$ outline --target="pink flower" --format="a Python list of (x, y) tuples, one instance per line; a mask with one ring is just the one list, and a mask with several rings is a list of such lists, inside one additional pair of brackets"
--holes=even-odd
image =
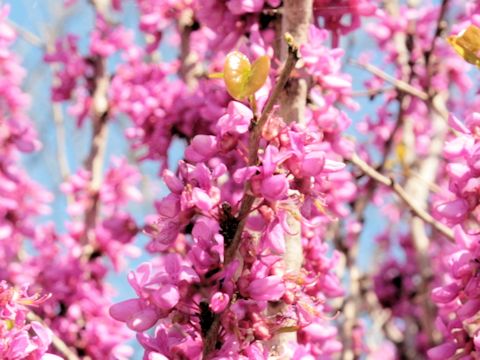
[(221, 292), (215, 292), (217, 293), (213, 294), (210, 300), (210, 305), (209, 305), (213, 312), (218, 313), (220, 313), (224, 311), (228, 305), (230, 301), (230, 297), (226, 294)]
[(157, 290), (153, 292), (151, 297), (153, 301), (160, 309), (165, 310), (169, 310), (173, 308), (178, 302), (180, 298), (179, 292), (177, 287), (170, 284), (164, 284)]
[(220, 131), (220, 135), (222, 136), (228, 133), (232, 133), (243, 134), (247, 132), (249, 128), (253, 115), (251, 110), (246, 106), (239, 102), (235, 101), (231, 101), (228, 106), (226, 114), (221, 117), (218, 121), (217, 125)]
[(272, 275), (261, 279), (257, 279), (252, 281), (248, 287), (249, 293), (252, 299), (256, 300), (277, 301), (282, 297), (285, 292), (285, 285), (281, 277), (276, 275)]
[(185, 156), (187, 160), (194, 162), (201, 162), (209, 160), (217, 151), (217, 141), (214, 136), (204, 135), (198, 135), (193, 138), (191, 143), (185, 151)]
[(451, 283), (451, 284), (433, 289), (431, 294), (432, 298), (435, 302), (442, 303), (447, 303), (453, 300), (458, 294), (459, 288), (457, 284), (455, 283)]
[(144, 305), (142, 301), (138, 299), (131, 299), (112, 305), (109, 310), (110, 316), (116, 320), (125, 322), (130, 329), (140, 332), (147, 330), (156, 324), (159, 318), (156, 311), (153, 307)]
[(442, 360), (451, 358), (455, 353), (457, 348), (456, 344), (449, 342), (447, 342), (428, 350), (428, 355), (430, 359), (435, 360)]
[(270, 176), (262, 180), (261, 187), (261, 194), (268, 200), (272, 201), (281, 200), (285, 198), (287, 194), (289, 187), (288, 181), (285, 175), (281, 174)]
[(467, 214), (468, 208), (468, 204), (462, 199), (458, 199), (451, 201), (438, 204), (435, 208), (438, 214), (446, 218), (451, 221), (458, 222), (465, 218)]
[(262, 9), (264, 4), (264, 0), (228, 0), (226, 4), (228, 8), (232, 13), (236, 15), (240, 15), (246, 13), (258, 12)]

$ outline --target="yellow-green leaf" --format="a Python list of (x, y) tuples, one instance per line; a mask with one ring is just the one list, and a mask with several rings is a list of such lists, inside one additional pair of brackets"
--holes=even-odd
[(223, 75), (227, 90), (230, 95), (239, 101), (252, 95), (263, 86), (268, 76), (270, 68), (270, 60), (267, 56), (263, 56), (257, 59), (252, 65), (247, 57), (242, 52), (235, 51), (228, 54), (225, 60)]
[(260, 57), (253, 63), (248, 81), (247, 82), (245, 91), (247, 92), (247, 96), (253, 95), (257, 91), (264, 85), (268, 77), (270, 69), (270, 61), (269, 57), (265, 55)]
[(223, 79), (224, 77), (224, 73), (222, 72), (214, 72), (216, 73), (212, 73), (208, 75), (208, 78), (213, 79)]
[(9, 330), (13, 329), (14, 325), (14, 322), (13, 321), (9, 319), (5, 319), (4, 321), (6, 326), (6, 329)]
[(248, 96), (245, 89), (251, 70), (251, 66), (250, 62), (247, 57), (242, 52), (235, 51), (228, 54), (225, 61), (224, 68), (224, 79), (226, 86), (227, 90), (231, 96), (237, 99), (242, 99)]
[(469, 27), (454, 37), (454, 35), (448, 37), (447, 40), (456, 52), (468, 62), (480, 68), (480, 28), (473, 25), (470, 25)]

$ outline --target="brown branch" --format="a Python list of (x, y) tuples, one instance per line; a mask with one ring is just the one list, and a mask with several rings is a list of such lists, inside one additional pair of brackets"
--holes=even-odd
[[(66, 345), (65, 342), (52, 331), (52, 345), (64, 356), (66, 360), (80, 360), (80, 358), (76, 353), (76, 352)], [(41, 318), (36, 314), (32, 312), (27, 313), (27, 318), (31, 321), (35, 321), (47, 327)]]
[(392, 189), (405, 203), (413, 212), (417, 216), (423, 220), (424, 222), (429, 224), (439, 232), (445, 236), (448, 240), (452, 242), (454, 241), (453, 230), (444, 224), (435, 219), (425, 210), (421, 207), (417, 205), (415, 199), (411, 198), (407, 191), (392, 179), (380, 173), (360, 158), (357, 154), (353, 154), (349, 160), (368, 176), (378, 182)]
[[(108, 118), (108, 107), (107, 92), (109, 84), (109, 79), (106, 73), (106, 67), (105, 60), (98, 57), (94, 60), (95, 72), (95, 85), (92, 104), (92, 116), (93, 128), (92, 141), (89, 154), (85, 162), (85, 169), (90, 172), (91, 178), (89, 187), (90, 195), (90, 203), (85, 213), (84, 221), (85, 225), (84, 232), (81, 240), (84, 245), (91, 244), (91, 231), (94, 230), (99, 212), (99, 192), (103, 176), (103, 165), (107, 141), (108, 127), (107, 128)], [(88, 258), (89, 252), (85, 251), (84, 257)]]
[(180, 34), (181, 41), (180, 46), (180, 65), (179, 74), (186, 84), (189, 89), (191, 90), (195, 88), (197, 84), (197, 77), (200, 73), (201, 68), (198, 57), (195, 53), (191, 51), (191, 35), (193, 31), (194, 21), (194, 14), (192, 9), (184, 9), (182, 12), (178, 20), (178, 30)]
[(388, 74), (379, 68), (371, 64), (366, 63), (362, 63), (355, 61), (351, 61), (351, 63), (357, 66), (362, 68), (371, 73), (393, 85), (398, 90), (404, 93), (417, 97), (424, 101), (428, 101), (429, 97), (427, 93), (414, 87), (410, 85), (406, 82), (402, 80), (396, 78)]
[[(448, 6), (450, 0), (442, 0), (442, 3), (440, 7), (440, 13), (437, 21), (436, 28), (432, 41), (430, 48), (425, 54), (425, 59), (426, 67), (430, 69), (431, 60), (433, 55), (435, 51), (437, 39), (440, 37), (447, 26), (445, 19)], [(428, 82), (430, 84), (430, 72)]]
[(13, 28), (19, 35), (22, 38), (27, 42), (34, 46), (39, 47), (44, 49), (45, 45), (41, 38), (35, 34), (27, 30), (9, 19), (6, 19), (7, 24)]
[[(404, 187), (420, 208), (427, 209), (430, 189), (426, 184), (435, 182), (440, 165), (440, 159), (448, 129), (445, 119), (447, 95), (446, 93), (438, 93), (435, 88), (431, 86), (431, 79), (434, 73), (436, 64), (432, 63), (436, 41), (446, 26), (444, 19), (448, 5), (449, 0), (443, 0), (441, 6), (436, 28), (429, 51), (425, 55), (425, 64), (427, 76), (427, 81), (424, 89), (430, 95), (428, 104), (431, 121), (431, 128), (432, 132), (428, 155), (420, 160), (417, 165), (419, 176), (426, 181), (422, 182), (416, 177), (410, 177)], [(416, 215), (411, 218), (412, 239), (416, 252), (417, 262), (421, 279), (417, 300), (424, 312), (420, 320), (424, 333), (428, 336), (430, 344), (434, 345), (439, 339), (440, 335), (433, 325), (435, 317), (435, 306), (429, 301), (430, 287), (433, 275), (428, 254), (428, 248), (430, 244), (430, 240), (425, 228), (425, 221)], [(414, 138), (413, 129), (410, 129), (410, 136)], [(413, 152), (413, 147), (409, 150)]]
[[(285, 86), (290, 75), (298, 59), (298, 49), (296, 45), (290, 44), (289, 49), (288, 56), (279, 78), (269, 98), (257, 123), (253, 125), (253, 129), (249, 141), (249, 165), (252, 166), (256, 165), (258, 161), (258, 155), (259, 145), (263, 128), (265, 124), (272, 112), (273, 108)], [(246, 221), (246, 217), (248, 214), (255, 198), (251, 195), (247, 194), (249, 189), (249, 184), (247, 184), (246, 193), (242, 202), (240, 209), (239, 217), (241, 221), (238, 228), (231, 245), (227, 250), (225, 256), (225, 263), (229, 264), (234, 257), (240, 243), (242, 231)]]
[(68, 161), (66, 155), (66, 140), (64, 123), (62, 111), (60, 104), (56, 103), (52, 103), (52, 109), (53, 119), (55, 124), (57, 144), (57, 156), (60, 173), (62, 180), (66, 181), (70, 175), (70, 171)]
[[(307, 42), (308, 31), (313, 19), (313, 0), (284, 0), (281, 25), (277, 30), (281, 34), (288, 33), (292, 35), (295, 43), (299, 46)], [(280, 96), (280, 115), (287, 124), (294, 123), (304, 124), (308, 90), (308, 84), (312, 81), (306, 76), (297, 76), (297, 77), (289, 79)], [(304, 261), (301, 225), (300, 220), (289, 213), (286, 219), (291, 232), (285, 235), (285, 252), (282, 256), (282, 264), (287, 274), (299, 275)], [(277, 332), (266, 344), (269, 350), (269, 356), (283, 358), (288, 357), (292, 347), (297, 343), (297, 331)], [(297, 325), (295, 320), (281, 314), (288, 310), (289, 306), (282, 301), (275, 304), (268, 304), (267, 313), (271, 318), (282, 316), (287, 319), (284, 325), (293, 327)], [(287, 53), (285, 43), (282, 43), (280, 60), (285, 60)]]
[(393, 87), (382, 87), (380, 88), (376, 88), (363, 91), (359, 90), (360, 91), (352, 91), (349, 95), (352, 97), (371, 97), (390, 91), (395, 90), (395, 88)]
[[(298, 47), (293, 42), (289, 42), (288, 55), (279, 77), (258, 121), (253, 123), (251, 133), (249, 140), (249, 165), (256, 165), (258, 161), (258, 153), (262, 130), (273, 110), (274, 105), (276, 104), (283, 89), (298, 59)], [(235, 257), (238, 250), (249, 213), (255, 200), (254, 196), (250, 194), (250, 182), (246, 183), (244, 192), (244, 196), (240, 206), (238, 217), (240, 220), (234, 236), (230, 244), (225, 251), (224, 258), (224, 268), (230, 264)], [(211, 354), (215, 349), (219, 335), (221, 314), (216, 314), (212, 323), (203, 340), (203, 358), (208, 359)]]
[[(92, 141), (89, 154), (85, 161), (85, 169), (90, 172), (91, 176), (90, 184), (89, 188), (90, 192), (90, 203), (85, 213), (84, 222), (84, 231), (81, 241), (84, 246), (83, 258), (87, 260), (94, 249), (91, 232), (95, 229), (100, 206), (99, 201), (99, 191), (103, 177), (103, 165), (107, 142), (109, 109), (107, 92), (110, 82), (106, 67), (106, 60), (98, 56), (92, 59), (92, 65), (94, 69), (94, 86), (92, 98), (92, 103), (91, 114), (93, 125)], [(91, 2), (97, 12), (106, 18), (108, 7), (108, 1), (102, 0), (91, 0)]]

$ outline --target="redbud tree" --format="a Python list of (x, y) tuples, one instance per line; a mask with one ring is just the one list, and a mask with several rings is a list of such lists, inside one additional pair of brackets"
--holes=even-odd
[[(0, 1), (0, 360), (194, 359), (480, 359), (480, 124), (478, 74), (475, 66), (480, 66), (480, 1), (472, 0), (79, 0), (33, 1)], [(30, 15), (48, 10), (48, 14), (36, 28), (29, 25)], [(27, 12), (14, 16), (22, 2)], [(43, 168), (47, 176), (36, 176), (36, 168)]]

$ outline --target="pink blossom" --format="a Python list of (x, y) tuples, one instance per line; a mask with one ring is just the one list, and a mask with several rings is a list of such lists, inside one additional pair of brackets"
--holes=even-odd
[(211, 298), (210, 306), (213, 312), (218, 313), (220, 313), (225, 310), (225, 309), (228, 305), (230, 301), (230, 297), (226, 294), (225, 293), (217, 292)]
[(152, 327), (157, 321), (159, 317), (153, 307), (144, 306), (140, 300), (136, 299), (129, 299), (114, 305), (110, 309), (110, 315), (116, 320), (126, 322), (129, 328), (136, 331), (143, 331)]
[(285, 292), (285, 286), (283, 280), (278, 276), (272, 275), (261, 279), (257, 279), (252, 281), (248, 288), (251, 297), (256, 300), (264, 300), (273, 301), (278, 300), (282, 297)]
[(246, 13), (258, 12), (262, 9), (264, 4), (264, 0), (228, 0), (226, 5), (231, 12), (232, 14), (239, 15)]
[(219, 118), (217, 125), (220, 131), (220, 135), (224, 135), (230, 132), (232, 133), (243, 134), (247, 132), (249, 128), (252, 117), (252, 111), (247, 107), (241, 103), (236, 101), (231, 101), (228, 106), (226, 114)]

